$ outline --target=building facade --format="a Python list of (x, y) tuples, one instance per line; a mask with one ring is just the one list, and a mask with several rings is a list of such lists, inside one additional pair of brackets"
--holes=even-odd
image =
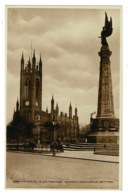
[[(51, 141), (54, 139), (57, 139), (63, 142), (69, 142), (76, 141), (78, 136), (79, 130), (79, 121), (77, 108), (75, 108), (74, 114), (73, 116), (72, 106), (70, 102), (69, 109), (69, 114), (61, 112), (59, 114), (59, 109), (58, 102), (55, 107), (55, 103), (54, 98), (52, 95), (51, 102), (51, 109), (49, 113), (47, 107), (45, 112), (42, 109), (42, 85), (43, 79), (42, 70), (43, 66), (41, 57), (41, 55), (38, 63), (36, 60), (35, 50), (34, 49), (32, 59), (29, 58), (27, 65), (25, 65), (25, 62), (24, 57), (22, 52), (22, 55), (21, 60), (20, 81), (20, 101), (17, 100), (16, 105), (16, 109), (13, 116), (14, 118), (19, 115), (24, 117), (30, 122), (34, 123), (36, 127), (34, 131), (38, 134), (38, 142), (39, 144), (43, 142), (46, 133), (49, 133)], [(48, 130), (46, 127), (46, 123), (47, 124), (51, 125), (52, 128)]]

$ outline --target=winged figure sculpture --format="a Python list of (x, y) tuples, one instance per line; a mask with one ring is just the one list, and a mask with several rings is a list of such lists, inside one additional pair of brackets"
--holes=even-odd
[(112, 34), (113, 30), (112, 25), (112, 19), (110, 16), (110, 20), (109, 22), (107, 14), (105, 11), (105, 24), (101, 33), (101, 38), (100, 36), (101, 40), (101, 44), (105, 46), (109, 46), (108, 45), (106, 37), (108, 37)]

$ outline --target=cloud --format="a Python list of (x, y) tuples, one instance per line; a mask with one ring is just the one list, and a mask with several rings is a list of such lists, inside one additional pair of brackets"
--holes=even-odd
[[(89, 122), (89, 113), (97, 110), (98, 86), (100, 58), (98, 54), (101, 46), (99, 37), (104, 23), (104, 12), (106, 11), (109, 17), (112, 16), (113, 20), (113, 35), (107, 39), (110, 44), (110, 48), (112, 52), (111, 61), (111, 65), (114, 97), (116, 110), (118, 113), (119, 79), (120, 48), (120, 39), (119, 9), (62, 9), (36, 8), (38, 9), (30, 8), (9, 8), (8, 12), (7, 47), (8, 50), (7, 55), (8, 81), (8, 95), (11, 99), (8, 98), (8, 103), (9, 107), (8, 118), (12, 116), (11, 112), (18, 94), (19, 94), (19, 85), (20, 63), (22, 52), (24, 53), (25, 65), (32, 53), (31, 49), (35, 49), (37, 62), (39, 59), (41, 53), (43, 64), (43, 94), (42, 98), (43, 104), (43, 109), (50, 104), (51, 96), (53, 92), (60, 105), (60, 109), (65, 112), (68, 112), (68, 107), (71, 100), (74, 107), (77, 103), (80, 121), (85, 123), (85, 121)], [(12, 103), (10, 106), (10, 99)], [(13, 91), (13, 95), (12, 92), (11, 87)]]

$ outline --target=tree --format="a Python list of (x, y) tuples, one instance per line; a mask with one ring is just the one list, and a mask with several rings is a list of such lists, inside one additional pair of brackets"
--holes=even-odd
[(90, 134), (91, 133), (90, 126), (91, 125), (86, 125), (86, 124), (80, 127), (79, 135), (79, 139), (83, 141), (85, 140), (86, 136)]
[(90, 127), (90, 125), (86, 125), (86, 124), (82, 126), (81, 125), (80, 132), (80, 133), (86, 135), (90, 134), (91, 130)]
[(16, 141), (17, 145), (17, 150), (18, 148), (20, 140), (22, 142), (26, 142), (27, 139), (32, 138), (33, 138), (33, 130), (35, 126), (34, 124), (27, 121), (24, 117), (20, 116), (19, 116), (15, 118), (7, 125), (7, 140), (10, 144), (11, 140)]
[(53, 121), (48, 121), (46, 122), (41, 126), (47, 131), (49, 132), (47, 134), (45, 131), (45, 135), (42, 136), (44, 136), (44, 140), (47, 139), (53, 140), (54, 138), (55, 129), (57, 132), (57, 140), (58, 138), (58, 130), (60, 127), (59, 123), (56, 121), (51, 122)]

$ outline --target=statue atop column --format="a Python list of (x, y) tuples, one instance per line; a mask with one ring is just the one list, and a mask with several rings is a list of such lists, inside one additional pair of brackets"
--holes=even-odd
[(102, 31), (101, 32), (101, 37), (98, 38), (101, 38), (101, 44), (104, 46), (108, 46), (107, 40), (106, 37), (109, 37), (112, 33), (113, 30), (112, 25), (112, 19), (110, 16), (110, 21), (108, 21), (108, 17), (106, 11), (105, 14), (105, 24)]
[[(108, 42), (107, 41), (107, 37), (108, 37), (112, 34), (113, 30), (112, 25), (112, 19), (110, 16), (110, 20), (108, 20), (107, 13), (105, 13), (105, 26), (104, 24), (103, 29), (101, 32), (101, 43), (102, 45), (99, 53), (100, 59), (99, 84), (98, 97), (97, 114), (96, 118), (92, 118), (93, 114), (94, 113), (91, 113), (90, 120), (90, 127), (92, 131), (97, 133), (94, 136), (93, 132), (89, 139), (95, 140), (97, 142), (108, 142), (112, 142), (117, 143), (118, 141), (119, 136), (114, 134), (113, 132), (118, 132), (119, 130), (119, 119), (115, 117), (114, 108), (114, 102), (112, 86), (111, 66), (111, 64), (110, 57), (112, 53), (109, 48)], [(109, 133), (106, 132), (110, 131), (109, 132)]]

